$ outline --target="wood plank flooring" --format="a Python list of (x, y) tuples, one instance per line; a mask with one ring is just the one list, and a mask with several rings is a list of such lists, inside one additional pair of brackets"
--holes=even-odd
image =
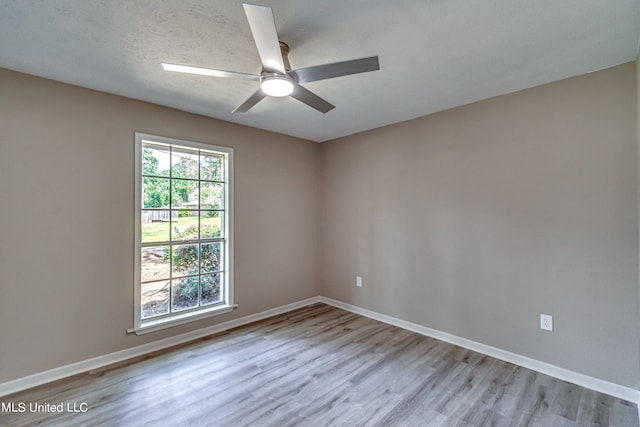
[[(317, 304), (214, 336), (131, 363), (77, 376), (2, 398), (0, 402), (26, 405), (25, 413), (0, 411), (0, 426), (46, 425), (57, 426), (307, 426), (554, 426), (638, 426), (637, 405), (462, 348), (322, 304)], [(65, 413), (30, 412), (29, 404), (64, 404)], [(66, 412), (68, 404), (86, 412)]]

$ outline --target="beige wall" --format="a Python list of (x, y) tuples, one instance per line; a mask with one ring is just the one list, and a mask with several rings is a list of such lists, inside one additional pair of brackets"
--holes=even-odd
[[(640, 385), (637, 209), (635, 64), (629, 64), (496, 98), (395, 125), (324, 143), (321, 152), (321, 290), (323, 295), (636, 389)], [(539, 330), (539, 313), (554, 315), (555, 331), (551, 333)], [(355, 275), (363, 276), (363, 288), (354, 287)]]
[[(638, 223), (640, 228), (640, 51), (635, 63), (636, 71), (636, 136), (637, 158), (637, 168), (636, 166), (637, 184), (638, 206)], [(638, 235), (639, 243), (640, 248), (640, 229)], [(636, 329), (640, 337), (640, 328)], [(640, 274), (640, 258), (639, 260), (639, 276)], [(639, 343), (639, 353), (640, 351), (640, 341)]]
[[(319, 144), (232, 124), (0, 69), (0, 383), (9, 380), (257, 312), (317, 295), (317, 223)], [(233, 313), (142, 336), (126, 335), (125, 330), (133, 326), (133, 301), (134, 135), (136, 131), (233, 147), (235, 158), (235, 298), (240, 307)]]

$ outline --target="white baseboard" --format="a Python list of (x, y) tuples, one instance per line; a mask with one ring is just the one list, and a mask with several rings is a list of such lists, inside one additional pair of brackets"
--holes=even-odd
[(127, 349), (99, 356), (13, 380), (8, 382), (0, 383), (0, 397), (64, 378), (83, 373), (147, 354), (191, 341), (230, 329), (284, 313), (321, 301), (319, 297), (313, 297), (304, 300), (281, 306), (261, 312), (211, 326)]
[(549, 375), (553, 377), (638, 404), (640, 412), (640, 391), (562, 368), (524, 356), (423, 326), (329, 298), (317, 296), (247, 316), (131, 348), (100, 356), (52, 369), (0, 384), (0, 397), (64, 378), (83, 373), (201, 338), (230, 329), (294, 310), (309, 305), (320, 302), (389, 324), (462, 347)]
[(382, 314), (326, 297), (320, 297), (319, 301), (366, 317), (389, 324), (465, 348), (530, 369), (569, 382), (637, 404), (640, 412), (640, 391), (624, 386), (572, 371), (527, 357), (437, 330)]

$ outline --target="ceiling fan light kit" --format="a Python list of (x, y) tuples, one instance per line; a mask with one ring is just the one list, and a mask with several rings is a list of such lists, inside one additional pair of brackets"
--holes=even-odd
[(270, 7), (247, 4), (242, 4), (262, 63), (262, 72), (258, 75), (166, 63), (161, 64), (164, 70), (199, 75), (260, 81), (260, 88), (232, 112), (246, 112), (266, 96), (277, 97), (283, 97), (290, 96), (322, 113), (332, 110), (336, 107), (299, 84), (366, 72), (379, 70), (379, 62), (377, 56), (308, 67), (292, 70), (288, 58), (289, 46), (285, 43), (278, 40), (273, 13)]
[(284, 74), (284, 75), (276, 73), (263, 73), (261, 80), (260, 87), (263, 93), (266, 95), (274, 97), (282, 97), (291, 95), (294, 90), (294, 82), (288, 75)]

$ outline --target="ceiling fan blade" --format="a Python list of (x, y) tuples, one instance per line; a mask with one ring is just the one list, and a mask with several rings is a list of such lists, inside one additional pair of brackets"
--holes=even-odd
[(273, 14), (271, 7), (260, 6), (248, 4), (243, 5), (249, 24), (263, 67), (266, 71), (273, 72), (285, 73), (285, 68), (280, 47)]
[(290, 72), (296, 78), (298, 83), (304, 83), (333, 78), (343, 76), (379, 70), (379, 63), (378, 56), (363, 58), (359, 59), (333, 63), (308, 67), (298, 69)]
[(301, 86), (296, 85), (294, 92), (290, 95), (294, 98), (323, 113), (326, 113), (336, 107), (317, 95)]
[(232, 113), (242, 112), (246, 112), (254, 106), (261, 100), (266, 96), (259, 88), (254, 94), (249, 97), (246, 101), (234, 109)]
[(234, 72), (188, 66), (180, 65), (176, 64), (162, 63), (162, 67), (167, 71), (181, 72), (184, 73), (218, 77), (248, 79), (246, 80), (259, 81), (261, 76), (257, 75)]

